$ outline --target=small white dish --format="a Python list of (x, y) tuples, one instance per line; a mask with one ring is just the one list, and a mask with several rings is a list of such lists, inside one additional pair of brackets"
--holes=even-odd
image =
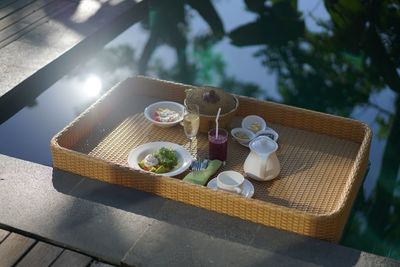
[(224, 171), (217, 175), (217, 186), (218, 188), (233, 192), (240, 194), (242, 190), (242, 185), (244, 181), (244, 176), (238, 172), (234, 171)]
[[(128, 165), (133, 169), (142, 171), (157, 175), (166, 176), (174, 176), (182, 173), (190, 167), (192, 161), (192, 157), (190, 153), (185, 149), (181, 146), (177, 144), (168, 142), (150, 142), (152, 143), (147, 143), (139, 146), (133, 149), (129, 152), (128, 159)], [(149, 154), (155, 153), (157, 151), (163, 147), (175, 150), (177, 154), (178, 164), (172, 171), (165, 173), (158, 174), (156, 173), (143, 170), (138, 164), (142, 160)]]
[[(146, 118), (148, 120), (155, 125), (166, 128), (167, 127), (171, 127), (177, 124), (183, 120), (184, 110), (184, 106), (181, 104), (176, 102), (168, 101), (161, 101), (152, 104), (146, 107), (144, 111), (144, 115)], [(169, 122), (162, 122), (155, 120), (155, 115), (154, 117), (155, 112), (160, 108), (166, 108), (179, 114), (178, 118), (176, 120)]]
[(272, 128), (266, 127), (266, 129), (258, 132), (257, 133), (255, 136), (255, 138), (261, 136), (266, 136), (270, 138), (274, 141), (277, 142), (279, 137), (278, 133), (274, 130)]
[(247, 116), (243, 119), (241, 124), (242, 128), (243, 128), (247, 129), (251, 131), (255, 134), (259, 132), (260, 131), (265, 130), (267, 126), (265, 120), (259, 116), (255, 115), (251, 115)]
[[(255, 138), (255, 134), (251, 131), (245, 128), (235, 128), (231, 130), (231, 134), (235, 140), (237, 140), (240, 144), (248, 147), (249, 142), (253, 139)], [(242, 133), (244, 134), (249, 138), (241, 138), (240, 134)]]
[[(266, 127), (265, 129), (260, 131), (255, 134), (249, 130), (248, 130), (244, 128), (235, 128), (231, 130), (231, 134), (236, 141), (240, 144), (246, 147), (249, 147), (249, 143), (254, 139), (260, 136), (266, 136), (277, 142), (279, 138), (279, 134), (274, 130), (272, 128)], [(247, 133), (249, 137), (251, 138), (247, 140), (241, 139), (239, 138), (236, 133), (241, 131)]]
[[(254, 187), (252, 183), (249, 180), (245, 179), (242, 185), (241, 186), (242, 189), (239, 195), (240, 195), (246, 198), (251, 198), (254, 194)], [(214, 190), (220, 190), (234, 194), (236, 194), (235, 192), (229, 191), (222, 189), (220, 189), (217, 185), (217, 178), (214, 178), (208, 182), (207, 187)]]

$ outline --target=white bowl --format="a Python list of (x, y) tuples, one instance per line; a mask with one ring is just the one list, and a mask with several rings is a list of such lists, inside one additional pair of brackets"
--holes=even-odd
[[(171, 127), (177, 124), (181, 121), (183, 120), (184, 109), (183, 105), (176, 102), (168, 101), (161, 101), (152, 104), (145, 108), (144, 113), (145, 116), (147, 120), (160, 127)], [(156, 121), (154, 118), (154, 114), (158, 108), (167, 108), (171, 110), (179, 113), (179, 117), (177, 120), (170, 122), (164, 122)]]
[[(241, 144), (246, 146), (247, 145), (248, 145), (251, 140), (254, 139), (255, 135), (253, 132), (245, 128), (235, 128), (231, 130), (231, 134), (235, 140), (236, 140)], [(245, 134), (249, 137), (248, 139), (242, 138), (236, 135), (241, 132)]]
[[(256, 115), (248, 115), (250, 116), (246, 116), (242, 121), (242, 127), (251, 131), (255, 134), (259, 132), (260, 131), (265, 130), (266, 126), (267, 127), (266, 123), (264, 119)], [(259, 128), (255, 130), (255, 129), (252, 130), (253, 125), (257, 125), (258, 127)]]
[(270, 138), (274, 141), (277, 142), (279, 137), (278, 133), (274, 130), (272, 128), (266, 127), (266, 129), (258, 132), (257, 133), (255, 136), (256, 137), (262, 136), (266, 136)]

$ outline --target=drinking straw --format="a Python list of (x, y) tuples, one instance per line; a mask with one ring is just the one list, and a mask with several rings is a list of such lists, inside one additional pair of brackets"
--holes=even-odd
[(215, 138), (218, 138), (218, 122), (220, 114), (221, 108), (219, 108), (217, 113), (216, 120), (216, 131)]

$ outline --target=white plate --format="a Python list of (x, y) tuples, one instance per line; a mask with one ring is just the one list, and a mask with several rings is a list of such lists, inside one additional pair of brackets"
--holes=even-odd
[(133, 149), (129, 152), (128, 159), (128, 165), (134, 169), (143, 171), (148, 173), (137, 164), (142, 160), (149, 154), (151, 154), (157, 151), (161, 148), (164, 147), (175, 150), (177, 154), (178, 160), (178, 165), (170, 172), (158, 174), (152, 172), (148, 172), (153, 174), (165, 176), (174, 176), (180, 174), (189, 168), (190, 164), (191, 164), (192, 160), (191, 154), (185, 149), (181, 146), (177, 144), (169, 142), (150, 142), (152, 143), (147, 143), (139, 146)]
[[(244, 182), (241, 187), (242, 187), (242, 192), (239, 194), (247, 198), (251, 198), (254, 194), (254, 187), (252, 183), (249, 180), (245, 179)], [(220, 189), (217, 186), (217, 178), (214, 178), (208, 182), (207, 187), (212, 189), (215, 190), (220, 190), (231, 193), (236, 194), (235, 192), (231, 192), (226, 190)]]

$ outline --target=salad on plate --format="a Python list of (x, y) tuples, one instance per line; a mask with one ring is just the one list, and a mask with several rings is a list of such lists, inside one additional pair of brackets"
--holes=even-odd
[(166, 173), (172, 171), (178, 164), (178, 159), (177, 154), (175, 150), (163, 147), (155, 152), (147, 155), (138, 163), (139, 167), (144, 170), (159, 174)]

